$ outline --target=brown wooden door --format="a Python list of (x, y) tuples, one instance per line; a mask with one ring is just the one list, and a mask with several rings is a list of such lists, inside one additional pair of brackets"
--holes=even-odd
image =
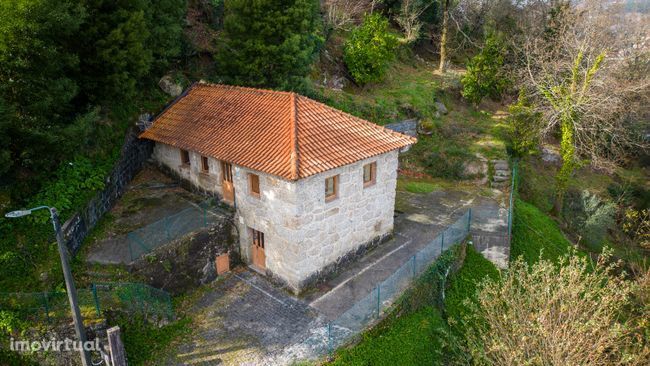
[(261, 269), (266, 269), (265, 247), (264, 238), (264, 233), (252, 229), (252, 264), (257, 267)]
[(221, 162), (222, 174), (222, 191), (224, 201), (232, 204), (234, 201), (234, 189), (232, 173), (232, 164), (225, 162)]

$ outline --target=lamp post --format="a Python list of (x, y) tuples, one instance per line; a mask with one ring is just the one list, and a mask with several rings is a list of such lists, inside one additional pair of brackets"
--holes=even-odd
[(67, 291), (69, 301), (71, 308), (76, 334), (81, 346), (80, 352), (83, 366), (92, 366), (89, 352), (83, 348), (87, 339), (83, 323), (78, 304), (76, 287), (75, 287), (68, 259), (67, 251), (59, 219), (56, 208), (45, 206), (39, 206), (28, 210), (22, 210), (14, 211), (4, 214), (8, 218), (16, 218), (26, 216), (37, 210), (46, 209), (50, 212), (51, 219), (55, 233)]

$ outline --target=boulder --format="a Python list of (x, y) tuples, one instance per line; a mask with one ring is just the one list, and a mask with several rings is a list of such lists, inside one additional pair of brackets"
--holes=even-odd
[(549, 146), (542, 146), (541, 149), (541, 158), (544, 163), (549, 164), (556, 165), (561, 163), (561, 156), (559, 152), (553, 147)]
[(182, 86), (174, 81), (170, 75), (167, 75), (160, 79), (158, 84), (161, 89), (167, 94), (173, 97), (178, 97), (183, 91)]
[(448, 110), (447, 109), (443, 103), (439, 101), (435, 101), (434, 105), (436, 109), (440, 114), (444, 115), (448, 114)]
[(138, 117), (138, 121), (136, 123), (137, 127), (142, 131), (144, 131), (149, 128), (152, 124), (152, 115), (149, 113), (143, 113)]

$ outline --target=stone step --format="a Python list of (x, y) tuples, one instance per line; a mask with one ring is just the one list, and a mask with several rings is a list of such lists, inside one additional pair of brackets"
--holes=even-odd
[(507, 162), (503, 161), (493, 161), (493, 166), (495, 170), (509, 170), (509, 167)]
[(509, 181), (509, 176), (501, 176), (495, 175), (492, 177), (492, 181), (495, 182), (505, 182)]
[(502, 176), (509, 177), (510, 175), (510, 171), (504, 170), (496, 170), (493, 175), (494, 176)]

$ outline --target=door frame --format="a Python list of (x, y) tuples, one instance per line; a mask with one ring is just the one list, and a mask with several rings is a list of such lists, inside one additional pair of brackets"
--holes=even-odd
[(251, 260), (251, 265), (255, 268), (259, 270), (265, 271), (266, 269), (265, 237), (264, 233), (249, 227), (250, 240)]
[(221, 161), (221, 174), (222, 192), (223, 200), (228, 203), (234, 204), (235, 191), (233, 179), (233, 173), (232, 164), (228, 162)]

